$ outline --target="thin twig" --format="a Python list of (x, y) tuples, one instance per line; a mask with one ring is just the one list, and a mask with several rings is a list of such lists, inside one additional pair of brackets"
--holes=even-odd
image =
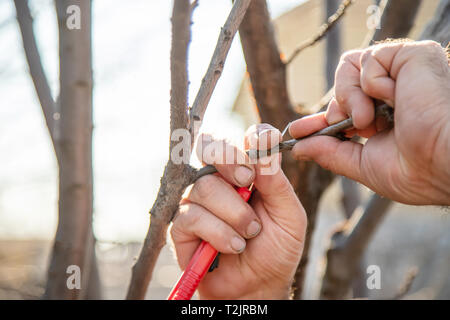
[(204, 77), (200, 88), (195, 99), (190, 112), (189, 123), (192, 144), (195, 139), (196, 131), (194, 133), (195, 121), (202, 121), (205, 112), (216, 85), (222, 73), (226, 59), (234, 37), (242, 21), (251, 0), (236, 0), (228, 17), (227, 20), (221, 30), (218, 41), (207, 71)]
[(408, 271), (403, 283), (396, 294), (392, 299), (393, 300), (400, 300), (404, 298), (410, 291), (413, 284), (419, 272), (419, 270), (417, 267), (413, 267), (408, 270)]
[(46, 123), (56, 155), (58, 156), (59, 152), (59, 147), (55, 135), (55, 123), (54, 114), (56, 111), (56, 105), (51, 93), (50, 87), (46, 75), (44, 71), (35, 36), (33, 30), (33, 21), (27, 1), (19, 0), (14, 0), (16, 9), (17, 21), (19, 25), (22, 36), (24, 51), (28, 64), (29, 72), (35, 88), (44, 116)]
[(328, 22), (322, 25), (319, 29), (318, 33), (313, 37), (307, 40), (302, 43), (297, 47), (289, 58), (285, 63), (287, 65), (289, 64), (305, 49), (312, 46), (321, 40), (337, 23), (344, 16), (346, 11), (350, 6), (353, 2), (353, 0), (344, 0), (339, 7), (335, 14), (328, 18)]

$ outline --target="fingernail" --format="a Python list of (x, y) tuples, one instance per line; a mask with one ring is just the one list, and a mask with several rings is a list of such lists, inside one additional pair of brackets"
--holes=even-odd
[(258, 221), (254, 220), (248, 225), (247, 230), (247, 236), (250, 238), (254, 237), (259, 233), (261, 229), (261, 225)]
[(252, 170), (245, 166), (240, 166), (236, 168), (235, 173), (234, 175), (236, 180), (239, 184), (241, 186), (247, 186), (252, 182), (253, 172)]
[(246, 246), (246, 242), (242, 238), (235, 236), (234, 236), (231, 241), (231, 245), (232, 249), (238, 253), (240, 253), (244, 250)]

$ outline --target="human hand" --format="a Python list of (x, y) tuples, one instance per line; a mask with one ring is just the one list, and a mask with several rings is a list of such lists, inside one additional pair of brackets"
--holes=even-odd
[[(450, 205), (450, 67), (446, 52), (439, 44), (431, 41), (418, 42), (386, 43), (377, 45), (364, 50), (351, 51), (342, 57), (336, 73), (335, 98), (330, 102), (327, 112), (300, 119), (291, 125), (290, 134), (295, 138), (302, 137), (352, 116), (355, 129), (350, 133), (369, 138), (364, 145), (349, 141), (343, 142), (331, 137), (315, 137), (301, 141), (292, 150), (294, 156), (300, 160), (313, 160), (326, 169), (360, 182), (381, 195), (402, 203), (418, 205)], [(395, 109), (395, 127), (388, 129), (382, 118), (375, 118), (373, 98), (383, 101)]]
[[(204, 149), (201, 156), (205, 163), (214, 165), (220, 174), (204, 176), (195, 183), (186, 198), (182, 200), (171, 229), (171, 233), (179, 266), (184, 270), (201, 241), (205, 240), (221, 253), (219, 267), (212, 272), (207, 274), (200, 284), (198, 289), (201, 299), (288, 299), (291, 283), (302, 253), (306, 228), (306, 216), (304, 210), (288, 180), (280, 168), (269, 174), (262, 174), (267, 163), (251, 164), (245, 152), (221, 141), (225, 148), (218, 148), (212, 153)], [(267, 125), (261, 125), (250, 128), (246, 135), (245, 148), (256, 148), (262, 139), (273, 140), (266, 147), (279, 143), (281, 135), (279, 131)], [(248, 186), (253, 182), (255, 190), (249, 203), (245, 202), (231, 185)], [(245, 164), (223, 164), (226, 154), (231, 153), (243, 159)], [(281, 155), (272, 155), (269, 160), (279, 164)]]

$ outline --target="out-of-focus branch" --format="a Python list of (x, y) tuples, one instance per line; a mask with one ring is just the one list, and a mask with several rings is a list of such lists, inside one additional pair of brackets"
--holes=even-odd
[[(189, 0), (175, 0), (172, 19), (171, 83), (171, 131), (181, 128), (189, 128), (193, 142), (194, 138), (194, 121), (201, 121), (206, 110), (209, 101), (224, 65), (225, 60), (233, 38), (249, 4), (250, 0), (236, 0), (226, 23), (222, 30), (214, 53), (191, 112), (187, 114), (187, 88), (188, 84), (187, 69), (187, 52), (190, 36), (191, 11), (196, 5), (191, 5)], [(151, 222), (139, 258), (132, 271), (132, 276), (127, 295), (127, 299), (144, 299), (156, 261), (162, 248), (165, 244), (168, 225), (173, 217), (185, 188), (194, 181), (197, 171), (186, 164), (176, 164), (172, 159), (172, 151), (176, 144), (171, 142), (170, 147), (170, 158), (166, 166), (157, 197), (150, 211)]]
[(312, 46), (318, 42), (325, 37), (325, 36), (337, 23), (345, 14), (346, 11), (353, 2), (353, 0), (344, 0), (341, 4), (337, 10), (333, 15), (329, 17), (328, 21), (320, 27), (318, 33), (311, 38), (305, 41), (298, 46), (287, 60), (285, 63), (289, 64), (305, 49)]
[(256, 101), (261, 121), (270, 123), (281, 130), (283, 128), (298, 115), (294, 112), (288, 94), (286, 74), (286, 68), (280, 58), (280, 55), (276, 41), (273, 27), (265, 0), (253, 0), (239, 29), (240, 36), (249, 75), (253, 91)]
[[(286, 74), (286, 66), (281, 60), (272, 25), (265, 0), (253, 0), (239, 30), (242, 45), (253, 91), (261, 121), (269, 123), (280, 129), (301, 115), (293, 111), (291, 102), (288, 94)], [(308, 253), (319, 200), (322, 193), (328, 186), (333, 177), (331, 173), (322, 169), (314, 163), (299, 163), (287, 152), (283, 157), (282, 168), (292, 184), (308, 215), (308, 229), (302, 259), (299, 265), (294, 286), (295, 290), (294, 298), (299, 298), (303, 285), (308, 257)]]
[[(60, 96), (61, 116), (59, 128), (60, 132), (59, 142), (60, 154), (58, 158), (59, 170), (59, 221), (55, 238), (48, 274), (48, 278), (45, 295), (46, 299), (75, 299), (84, 298), (88, 284), (90, 269), (92, 265), (93, 240), (92, 227), (93, 197), (92, 148), (92, 90), (93, 84), (92, 69), (91, 4), (89, 0), (75, 1), (80, 8), (80, 14), (81, 29), (76, 31), (68, 29), (66, 23), (66, 10), (69, 5), (74, 4), (75, 0), (61, 0), (55, 2), (59, 31), (60, 81)], [(76, 265), (81, 269), (82, 279), (82, 290), (70, 290), (66, 284), (67, 278), (66, 270), (69, 265)]]
[(423, 40), (430, 39), (439, 42), (444, 47), (448, 46), (450, 39), (450, 0), (441, 0), (434, 17), (425, 29), (420, 38)]
[(384, 40), (391, 37), (396, 38), (402, 38), (407, 37), (414, 24), (415, 18), (422, 2), (422, 0), (389, 0), (384, 8), (381, 21), (381, 28), (375, 30), (371, 40), (373, 40), (365, 46), (373, 44), (372, 42)]
[[(325, 52), (326, 59), (324, 72), (327, 84), (327, 90), (333, 88), (335, 76), (335, 72), (339, 63), (340, 57), (342, 53), (342, 45), (341, 41), (342, 35), (341, 24), (336, 22), (335, 26), (328, 31), (325, 41), (326, 45)], [(349, 218), (360, 202), (360, 198), (358, 185), (356, 182), (352, 181), (345, 177), (340, 177), (340, 182), (342, 193), (342, 207), (346, 218)], [(338, 10), (339, 3), (335, 0), (323, 0), (324, 4), (324, 9), (325, 18), (329, 17)], [(328, 104), (329, 99), (326, 103)]]
[(59, 146), (55, 138), (55, 124), (54, 115), (57, 110), (55, 102), (52, 96), (49, 84), (43, 68), (35, 37), (33, 30), (33, 20), (28, 5), (28, 1), (20, 0), (14, 0), (18, 22), (22, 36), (23, 45), (25, 54), (28, 64), (29, 70), (44, 116), (46, 123), (56, 155), (58, 156), (59, 150)]
[(250, 4), (251, 0), (236, 0), (227, 19), (227, 20), (221, 30), (218, 41), (207, 71), (204, 77), (200, 88), (193, 103), (190, 113), (190, 124), (189, 122), (192, 142), (195, 140), (196, 133), (194, 131), (194, 125), (195, 121), (201, 121), (203, 117), (215, 87), (222, 73), (225, 63), (227, 55), (232, 43), (232, 41), (242, 21), (246, 11)]
[[(361, 48), (365, 48), (373, 44), (374, 42), (384, 40), (389, 37), (398, 38), (407, 37), (420, 7), (421, 0), (398, 0), (400, 1), (381, 0), (379, 5), (382, 15), (381, 13), (380, 29), (374, 29), (373, 31), (369, 32), (366, 38), (362, 43)], [(314, 113), (326, 110), (327, 105), (333, 97), (334, 93), (334, 88), (331, 88), (321, 99), (319, 102), (311, 107), (307, 108), (308, 113)], [(401, 9), (401, 7), (407, 5), (407, 10)], [(450, 0), (443, 0), (443, 2), (448, 1)]]
[(375, 231), (387, 212), (392, 201), (374, 194), (364, 210), (361, 208), (357, 210), (342, 228), (334, 234), (331, 240), (330, 248), (327, 253), (327, 265), (322, 283), (320, 299), (340, 299), (348, 297), (349, 291), (354, 275), (358, 270), (359, 262), (372, 238)]
[[(326, 58), (325, 65), (325, 75), (327, 83), (327, 90), (333, 87), (334, 83), (336, 69), (339, 63), (340, 57), (342, 53), (342, 24), (336, 21), (334, 27), (330, 28), (326, 36), (326, 42), (325, 40), (326, 47), (325, 52)], [(339, 9), (337, 0), (324, 0), (325, 11), (324, 9), (325, 19), (329, 20), (332, 15)]]
[[(58, 120), (61, 115), (58, 109), (58, 103), (53, 100), (47, 78), (44, 72), (33, 29), (33, 21), (27, 1), (15, 0), (14, 2), (16, 7), (17, 19), (21, 33), (25, 55), (31, 76), (44, 116), (59, 166), (65, 157), (61, 154), (60, 138), (58, 134), (59, 121)], [(89, 279), (87, 286), (83, 286), (82, 294), (89, 299), (100, 299), (101, 295), (101, 285), (97, 270), (97, 262), (93, 246), (88, 246), (91, 250), (86, 249), (89, 267), (84, 270), (85, 279)], [(58, 296), (54, 290), (53, 293), (47, 292), (47, 298), (67, 298), (67, 296)], [(89, 239), (95, 242), (91, 228)], [(92, 274), (87, 269), (93, 270)], [(60, 202), (60, 207), (64, 206)], [(49, 278), (51, 282), (54, 280)]]
[(412, 267), (408, 271), (404, 281), (398, 291), (392, 299), (393, 300), (400, 300), (407, 296), (411, 289), (417, 276), (419, 271), (417, 267)]

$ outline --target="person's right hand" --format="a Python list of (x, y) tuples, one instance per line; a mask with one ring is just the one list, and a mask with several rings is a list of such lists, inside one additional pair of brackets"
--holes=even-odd
[[(417, 42), (387, 43), (374, 46), (364, 50), (352, 51), (342, 57), (336, 73), (335, 90), (335, 97), (330, 103), (327, 112), (298, 120), (291, 125), (290, 134), (295, 138), (302, 137), (352, 116), (356, 134), (369, 138), (364, 145), (349, 141), (344, 142), (332, 137), (313, 137), (297, 143), (293, 150), (293, 155), (300, 160), (313, 160), (326, 169), (360, 182), (381, 195), (403, 203), (419, 205), (450, 205), (450, 67), (446, 51), (438, 44), (431, 41)], [(384, 101), (395, 109), (395, 127), (389, 131), (381, 118), (376, 119), (374, 113), (374, 103), (372, 98)]]

